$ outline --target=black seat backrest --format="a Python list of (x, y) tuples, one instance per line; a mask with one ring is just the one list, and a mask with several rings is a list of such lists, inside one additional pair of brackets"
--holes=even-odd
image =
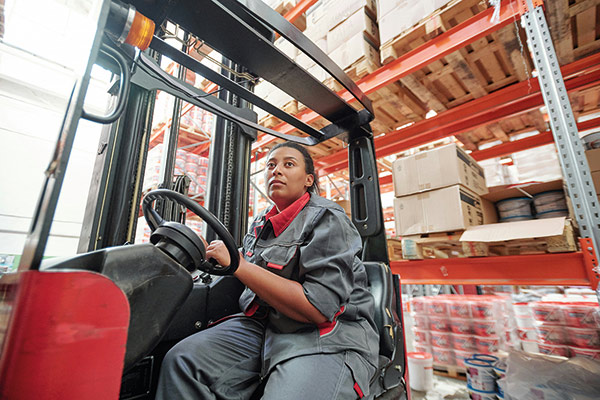
[(130, 320), (124, 366), (125, 371), (149, 353), (155, 347), (166, 332), (173, 317), (190, 294), (193, 283), (189, 272), (152, 244), (142, 244), (113, 247), (83, 254), (64, 260), (46, 263), (42, 269), (67, 269), (93, 271), (106, 276), (114, 282), (126, 295), (130, 306)]
[(386, 264), (378, 262), (364, 262), (369, 284), (369, 290), (375, 300), (374, 320), (379, 332), (380, 349), (379, 354), (389, 359), (393, 358), (395, 347), (395, 341), (394, 337), (395, 333), (395, 326), (393, 316), (393, 302), (394, 290), (391, 270)]

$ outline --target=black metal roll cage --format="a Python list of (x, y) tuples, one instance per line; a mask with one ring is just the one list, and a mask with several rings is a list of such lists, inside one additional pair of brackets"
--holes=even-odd
[[(283, 133), (263, 127), (243, 116), (237, 115), (224, 102), (161, 72), (159, 67), (146, 54), (140, 54), (138, 61), (144, 67), (142, 72), (134, 75), (133, 82), (150, 89), (152, 85), (147, 74), (159, 76), (162, 83), (155, 82), (155, 86), (223, 117), (236, 122), (245, 128), (263, 132), (286, 140), (308, 145), (314, 145), (341, 135), (348, 141), (349, 133), (362, 128), (374, 118), (371, 101), (345, 73), (319, 48), (284, 18), (261, 1), (247, 0), (242, 4), (236, 0), (209, 0), (201, 2), (190, 0), (180, 0), (166, 8), (149, 6), (147, 1), (132, 1), (133, 5), (148, 16), (157, 18), (159, 8), (162, 18), (174, 21), (185, 30), (201, 39), (236, 63), (249, 69), (251, 73), (265, 79), (329, 121), (330, 125), (318, 130), (262, 99), (238, 83), (212, 70), (185, 53), (171, 46), (155, 36), (150, 47), (192, 71), (210, 80), (223, 88), (289, 124), (308, 136), (302, 137)], [(272, 42), (275, 32), (306, 54), (345, 88), (365, 108), (358, 111), (279, 50)], [(226, 30), (214, 29), (215, 26), (226, 26)]]

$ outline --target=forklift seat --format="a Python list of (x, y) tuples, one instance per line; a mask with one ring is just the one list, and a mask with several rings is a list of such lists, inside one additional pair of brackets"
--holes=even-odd
[(50, 260), (42, 265), (42, 270), (83, 270), (99, 273), (111, 279), (126, 295), (130, 306), (130, 320), (124, 364), (125, 372), (149, 353), (166, 333), (173, 317), (190, 294), (193, 284), (191, 276), (188, 271), (152, 244), (140, 244), (113, 247), (82, 254), (63, 260)]
[(379, 347), (380, 345), (379, 355), (385, 357), (388, 362), (393, 358), (395, 348), (393, 310), (393, 296), (394, 292), (391, 269), (385, 264), (380, 262), (363, 262), (366, 270), (368, 281), (368, 287), (375, 300), (374, 315), (374, 320), (379, 333)]

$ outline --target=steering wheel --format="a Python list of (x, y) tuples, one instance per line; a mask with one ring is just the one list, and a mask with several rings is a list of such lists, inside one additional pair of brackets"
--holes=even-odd
[[(150, 241), (180, 263), (191, 272), (196, 269), (201, 270), (213, 275), (232, 275), (237, 269), (239, 265), (239, 253), (233, 238), (221, 222), (210, 212), (189, 198), (180, 193), (167, 189), (157, 189), (149, 192), (145, 197), (142, 204), (142, 211), (147, 222), (152, 231)], [(218, 265), (214, 259), (205, 260), (206, 250), (204, 244), (198, 235), (186, 225), (176, 222), (166, 221), (153, 209), (152, 204), (157, 199), (170, 200), (190, 210), (196, 215), (206, 222), (223, 241), (228, 251), (230, 258), (230, 265), (225, 267)]]

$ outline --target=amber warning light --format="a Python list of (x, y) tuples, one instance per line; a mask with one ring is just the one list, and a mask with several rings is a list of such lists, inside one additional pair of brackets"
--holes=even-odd
[(140, 13), (131, 5), (125, 4), (117, 0), (113, 0), (110, 6), (110, 10), (106, 26), (107, 31), (111, 33), (119, 42), (129, 44), (145, 51), (149, 46), (152, 39), (155, 27), (154, 22)]

